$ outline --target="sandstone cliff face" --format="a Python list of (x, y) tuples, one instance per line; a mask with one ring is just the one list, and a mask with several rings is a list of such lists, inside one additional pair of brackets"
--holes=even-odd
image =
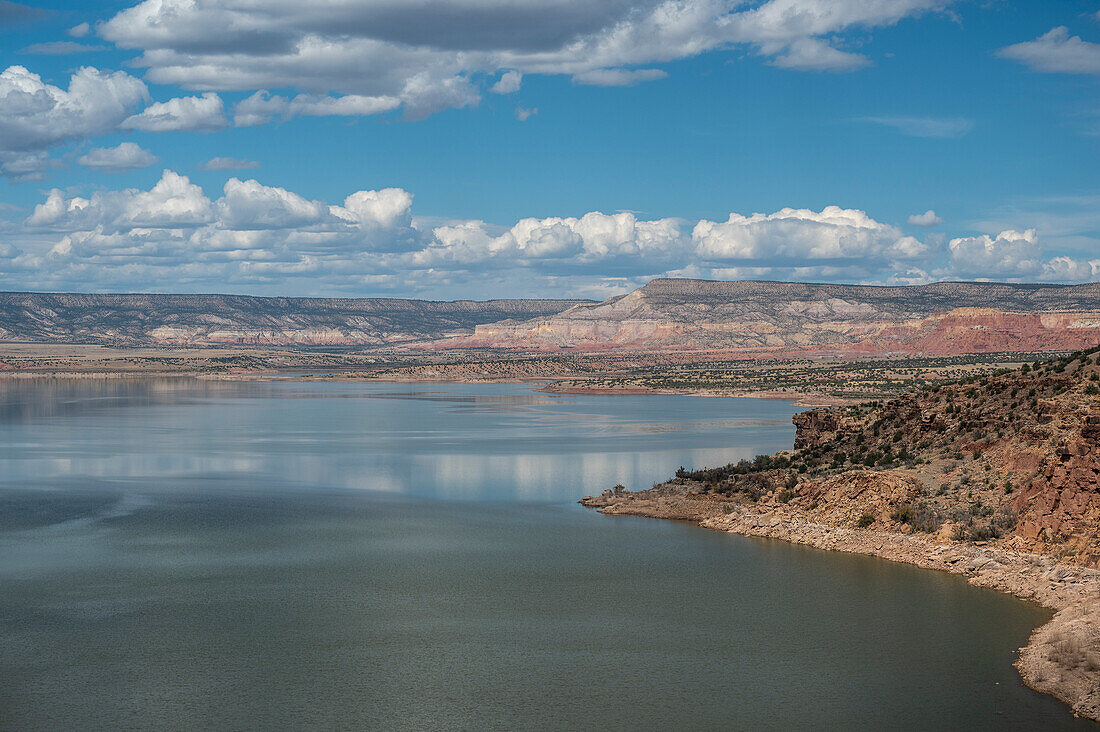
[(514, 300), (441, 302), (399, 299), (264, 298), (221, 295), (103, 295), (31, 293), (0, 293), (0, 342), (89, 343), (117, 346), (297, 345), (306, 346), (378, 345), (426, 340), (471, 333), (475, 325), (512, 318), (526, 318), (551, 315), (577, 304), (576, 300)]
[[(1100, 563), (1100, 480), (1100, 411), (1082, 416), (1076, 408), (1072, 413), (1062, 409), (1059, 422), (1051, 431), (1057, 434), (1058, 445), (1034, 478), (1013, 503), (1021, 518), (1015, 532), (1031, 549), (1042, 552), (1071, 551), (1082, 563), (1096, 565)], [(1085, 404), (1083, 408), (1096, 408), (1096, 404)]]
[(1069, 350), (1089, 347), (1100, 341), (1100, 286), (1090, 284), (1070, 287), (984, 283), (944, 283), (915, 287), (888, 287), (758, 282), (713, 282), (694, 280), (655, 280), (637, 291), (596, 304), (581, 304), (552, 316), (523, 321), (478, 325), (472, 336), (452, 340), (447, 346), (543, 350), (567, 348), (591, 351), (618, 350), (738, 350), (754, 353), (830, 352), (839, 353), (955, 354), (1012, 350)]

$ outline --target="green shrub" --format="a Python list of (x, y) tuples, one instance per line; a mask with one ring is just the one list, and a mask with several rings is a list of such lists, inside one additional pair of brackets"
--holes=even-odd
[(913, 516), (913, 507), (909, 504), (902, 504), (891, 513), (890, 517), (893, 521), (906, 524), (910, 522)]
[(861, 528), (867, 528), (875, 522), (875, 518), (873, 515), (864, 513), (866, 514), (861, 515), (857, 522), (857, 526)]

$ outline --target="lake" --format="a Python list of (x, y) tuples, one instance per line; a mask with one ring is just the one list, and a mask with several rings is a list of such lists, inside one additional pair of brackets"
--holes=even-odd
[(479, 729), (828, 728), (863, 729), (1097, 729), (1056, 701), (1023, 687), (1012, 665), (1016, 651), (1050, 612), (947, 575), (875, 559), (711, 532), (682, 523), (600, 515), (576, 506), (576, 499), (619, 483), (642, 489), (684, 467), (715, 465), (791, 446), (795, 406), (780, 401), (659, 396), (549, 395), (523, 384), (399, 384), (287, 381), (236, 382), (154, 380), (0, 381), (0, 729)]

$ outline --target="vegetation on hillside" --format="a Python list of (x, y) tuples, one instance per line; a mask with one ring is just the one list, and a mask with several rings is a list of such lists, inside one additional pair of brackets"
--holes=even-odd
[[(913, 484), (913, 497), (891, 504), (888, 515), (855, 514), (857, 525), (880, 524), (906, 531), (937, 532), (950, 521), (952, 538), (979, 541), (1001, 538), (1015, 530), (1020, 512), (1030, 506), (1022, 500), (1035, 493), (1043, 481), (1096, 481), (1089, 472), (1067, 477), (1057, 467), (1078, 453), (1070, 445), (1092, 421), (1100, 422), (1100, 399), (1100, 347), (982, 375), (973, 375), (943, 384), (930, 384), (892, 399), (871, 401), (853, 407), (806, 411), (795, 418), (798, 429), (794, 450), (712, 468), (677, 471), (675, 482), (695, 485), (700, 492), (718, 499), (788, 503), (811, 510), (827, 509), (824, 503), (837, 497), (821, 493), (831, 479), (854, 474), (886, 474)], [(1057, 541), (1059, 537), (1048, 532), (1043, 541)]]

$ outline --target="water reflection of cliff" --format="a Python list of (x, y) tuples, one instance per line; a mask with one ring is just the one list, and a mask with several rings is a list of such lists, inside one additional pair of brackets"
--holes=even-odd
[(0, 422), (24, 422), (60, 417), (70, 417), (115, 408), (178, 404), (191, 400), (214, 398), (221, 394), (239, 393), (249, 384), (171, 377), (167, 378), (115, 379), (88, 378), (84, 379), (0, 379)]
[(619, 483), (643, 489), (683, 465), (714, 465), (790, 446), (792, 406), (783, 403), (674, 397), (547, 397), (521, 385), (453, 385), (410, 388), (371, 384), (321, 384), (152, 379), (148, 380), (0, 382), (0, 487), (57, 487), (109, 482), (137, 492), (280, 489), (363, 490), (458, 499), (521, 500), (566, 500)]

